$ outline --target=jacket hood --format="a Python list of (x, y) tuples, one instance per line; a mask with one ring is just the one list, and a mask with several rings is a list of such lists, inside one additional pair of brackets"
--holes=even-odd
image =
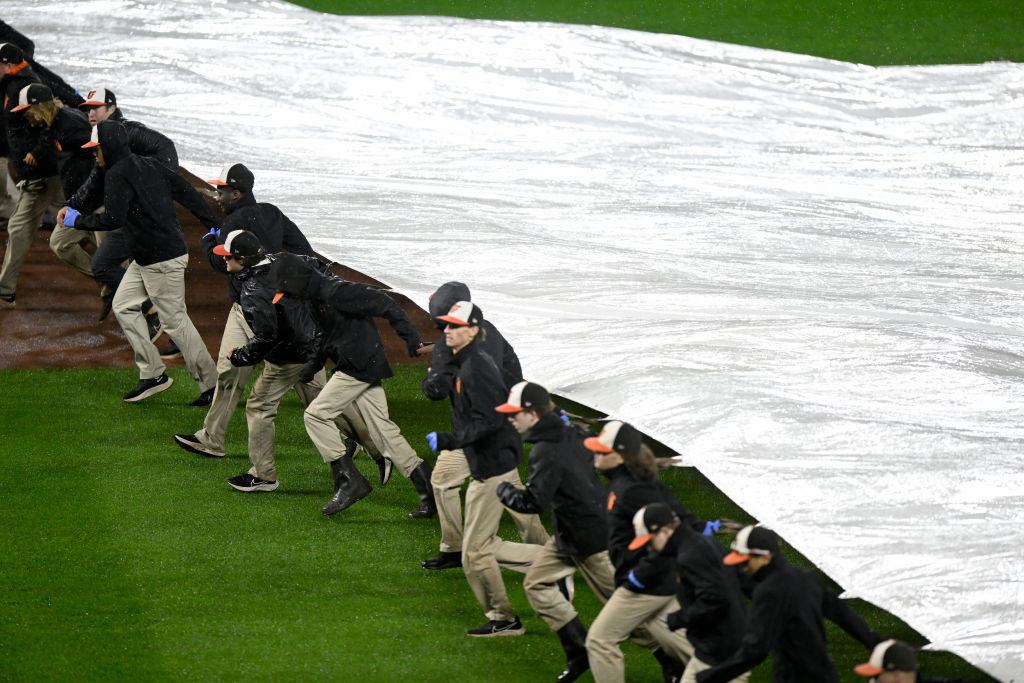
[(131, 154), (128, 142), (127, 130), (121, 122), (108, 119), (97, 124), (97, 139), (102, 150), (104, 159), (108, 169)]
[(523, 435), (524, 440), (529, 443), (536, 443), (542, 441), (549, 441), (556, 442), (560, 441), (565, 433), (566, 425), (561, 419), (556, 411), (552, 411), (539, 419), (537, 423), (527, 430)]
[(306, 298), (310, 280), (315, 269), (313, 265), (297, 255), (285, 253), (280, 253), (273, 259), (270, 268), (270, 278), (272, 286), (278, 291), (283, 292), (289, 296), (299, 298)]
[(447, 314), (453, 305), (460, 301), (470, 301), (470, 290), (468, 286), (460, 282), (452, 281), (441, 285), (435, 292), (430, 299), (428, 307), (430, 317), (435, 319), (442, 315)]

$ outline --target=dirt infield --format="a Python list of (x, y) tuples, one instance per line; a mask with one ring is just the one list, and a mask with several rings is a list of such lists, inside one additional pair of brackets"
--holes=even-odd
[[(0, 369), (60, 367), (134, 367), (133, 354), (113, 314), (103, 323), (95, 322), (100, 309), (99, 285), (61, 262), (49, 247), (50, 232), (40, 230), (36, 236), (18, 280), (16, 309), (0, 310)], [(199, 247), (200, 238), (207, 231), (185, 210), (178, 206), (178, 218), (184, 228), (190, 256), (186, 274), (186, 300), (188, 312), (212, 355), (217, 353), (224, 322), (230, 306), (225, 278), (209, 266)], [(439, 335), (424, 310), (402, 295), (392, 295), (416, 326), (426, 342), (434, 341)], [(377, 321), (391, 363), (427, 363), (425, 359), (409, 359), (404, 343), (385, 321)], [(343, 266), (334, 266), (335, 273), (348, 280), (381, 286), (380, 282)], [(203, 193), (213, 188), (183, 169), (182, 173)], [(157, 340), (157, 347), (164, 348), (169, 343), (165, 334)], [(184, 367), (178, 358), (167, 363)], [(6, 250), (6, 230), (0, 242)], [(210, 205), (221, 216), (211, 197)]]

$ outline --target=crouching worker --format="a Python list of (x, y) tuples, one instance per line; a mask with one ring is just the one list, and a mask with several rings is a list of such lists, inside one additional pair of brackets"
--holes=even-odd
[(418, 333), (402, 309), (387, 295), (366, 285), (345, 281), (333, 275), (315, 258), (281, 253), (271, 266), (271, 280), (278, 293), (274, 302), (290, 299), (310, 302), (315, 308), (315, 320), (323, 332), (317, 354), (311, 366), (319, 370), (327, 359), (333, 360), (334, 370), (325, 387), (306, 409), (304, 417), (307, 432), (325, 461), (330, 464), (335, 486), (334, 496), (321, 510), (327, 516), (345, 509), (369, 494), (372, 487), (355, 466), (335, 422), (351, 406), (363, 420), (371, 443), (383, 456), (391, 460), (402, 475), (411, 479), (419, 496), (421, 509), (435, 507), (430, 483), (431, 467), (416, 454), (389, 416), (387, 401), (381, 381), (393, 375), (374, 318), (383, 317), (405, 342), (411, 358), (423, 344)]
[(537, 554), (524, 579), (526, 597), (534, 609), (558, 636), (566, 654), (567, 664), (556, 680), (563, 683), (575, 680), (589, 668), (586, 645), (587, 632), (573, 606), (564, 583), (578, 569), (598, 598), (605, 603), (615, 590), (614, 571), (607, 550), (607, 518), (604, 509), (605, 490), (593, 466), (593, 454), (583, 443), (589, 432), (563, 421), (547, 390), (540, 385), (523, 381), (513, 386), (507, 401), (494, 410), (508, 415), (510, 421), (526, 442), (533, 444), (529, 459), (529, 481), (524, 489), (504, 480), (497, 485), (497, 495), (505, 506), (520, 513), (541, 514), (550, 504), (553, 535)]

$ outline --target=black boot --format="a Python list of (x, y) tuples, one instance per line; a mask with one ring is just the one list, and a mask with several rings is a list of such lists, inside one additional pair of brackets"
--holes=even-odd
[(652, 653), (661, 666), (664, 683), (678, 683), (682, 677), (685, 665), (677, 659), (673, 657), (660, 648), (653, 650)]
[(334, 481), (335, 491), (331, 499), (322, 509), (323, 515), (332, 515), (349, 507), (369, 494), (372, 489), (370, 484), (354, 465), (351, 458), (344, 456), (331, 462), (331, 470)]
[(413, 519), (430, 518), (436, 515), (437, 511), (433, 490), (430, 481), (432, 473), (432, 467), (428, 462), (423, 461), (410, 473), (409, 477), (417, 491), (420, 501), (420, 507), (408, 513), (408, 517)]
[(574, 681), (589, 669), (589, 664), (586, 646), (586, 640), (587, 632), (577, 616), (556, 632), (566, 653), (567, 661), (566, 667), (558, 676), (556, 680), (559, 683), (567, 683)]

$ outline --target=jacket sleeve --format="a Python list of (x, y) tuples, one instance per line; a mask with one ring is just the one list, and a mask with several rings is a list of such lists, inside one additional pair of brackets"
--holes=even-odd
[(242, 306), (244, 316), (255, 334), (244, 346), (237, 349), (232, 355), (231, 360), (234, 365), (247, 366), (255, 365), (264, 359), (280, 341), (278, 337), (278, 323), (276, 311), (269, 292), (262, 291), (243, 295)]
[[(209, 264), (214, 270), (230, 277), (232, 274), (228, 272), (226, 263), (223, 256), (214, 253), (213, 249), (221, 242), (215, 234), (208, 233), (202, 237), (200, 244), (201, 248)], [(220, 234), (225, 235), (223, 227)]]
[(699, 533), (703, 533), (707, 521), (697, 516), (682, 504), (667, 486), (659, 482), (658, 486), (665, 501), (673, 510), (682, 523), (695, 530)]
[(202, 196), (192, 185), (176, 172), (170, 170), (162, 166), (158, 166), (168, 180), (173, 199), (190, 211), (207, 229), (216, 227), (219, 221)]
[(503, 336), (502, 340), (504, 348), (502, 359), (502, 374), (504, 378), (508, 378), (511, 382), (509, 387), (523, 379), (523, 375), (520, 362), (514, 350), (507, 340)]
[(457, 368), (454, 363), (454, 354), (442, 339), (435, 344), (432, 352), (431, 363), (426, 376), (421, 383), (421, 389), (426, 397), (434, 401), (442, 400), (448, 397), (454, 385)]
[(282, 214), (282, 248), (289, 253), (301, 255), (315, 256), (313, 249), (305, 236), (292, 220)]
[(134, 191), (131, 185), (126, 181), (121, 173), (114, 171), (105, 174), (103, 200), (104, 212), (97, 214), (87, 214), (80, 216), (75, 225), (77, 229), (88, 231), (109, 231), (118, 229), (126, 224)]
[(831, 590), (824, 588), (823, 593), (823, 599), (822, 612), (824, 616), (839, 626), (851, 636), (870, 650), (883, 639), (872, 630), (864, 620), (847, 603), (842, 600)]
[(178, 170), (178, 157), (174, 143), (167, 137), (161, 133), (137, 122), (133, 122), (127, 129), (129, 140), (129, 147), (133, 153), (151, 158), (176, 174)]
[(397, 303), (386, 294), (366, 285), (354, 283), (329, 275), (318, 276), (314, 274), (309, 283), (317, 288), (314, 297), (325, 302), (328, 306), (344, 315), (385, 318), (399, 336), (408, 343), (421, 344), (420, 336), (405, 313)]
[(755, 598), (751, 605), (745, 632), (738, 650), (726, 660), (711, 668), (697, 674), (697, 683), (725, 683), (754, 668), (768, 657), (771, 649), (770, 634), (780, 632), (783, 613), (780, 596), (772, 592), (761, 591)]
[(523, 490), (514, 486), (502, 488), (501, 502), (514, 511), (529, 514), (539, 514), (549, 506), (560, 483), (561, 470), (556, 462), (557, 450), (549, 444), (539, 444), (534, 446), (530, 456), (528, 482)]
[(103, 205), (104, 170), (98, 164), (94, 164), (87, 178), (66, 203), (67, 206), (84, 214), (91, 213)]
[(680, 599), (682, 623), (685, 627), (714, 624), (729, 608), (729, 596), (725, 593), (726, 585), (713, 579), (720, 560), (704, 546), (703, 539), (695, 538), (689, 541), (689, 545), (681, 549), (677, 557), (677, 570), (682, 581), (692, 586), (693, 599), (687, 602)]

